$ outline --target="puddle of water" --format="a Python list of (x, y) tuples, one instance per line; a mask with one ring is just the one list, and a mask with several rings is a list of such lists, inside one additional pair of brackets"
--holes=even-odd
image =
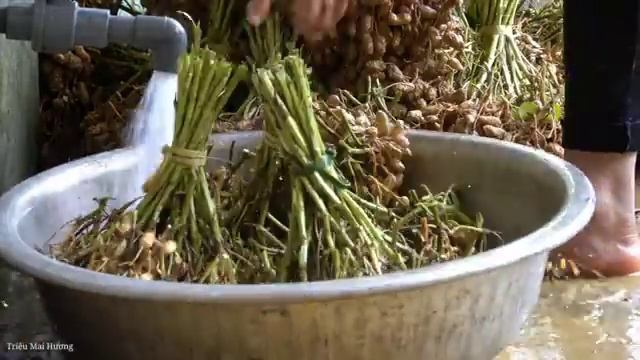
[[(571, 360), (575, 359), (586, 360), (640, 360), (640, 276), (599, 280), (578, 280), (566, 282), (547, 283), (543, 285), (541, 297), (536, 312), (530, 317), (519, 341), (506, 349), (496, 360), (544, 359), (559, 360)], [(640, 205), (640, 184), (636, 184), (636, 205)]]
[(542, 359), (578, 359), (585, 360), (612, 359), (640, 359), (640, 276), (598, 281), (577, 281), (550, 283), (544, 284), (537, 310), (530, 318), (519, 341), (508, 348), (495, 360)]

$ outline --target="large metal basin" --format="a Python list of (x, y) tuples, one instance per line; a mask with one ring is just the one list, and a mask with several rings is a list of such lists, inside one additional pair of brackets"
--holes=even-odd
[[(479, 255), (418, 270), (367, 278), (300, 284), (229, 286), (210, 286), (141, 281), (91, 272), (60, 263), (36, 252), (64, 222), (93, 208), (92, 197), (113, 194), (118, 185), (127, 182), (140, 159), (133, 150), (120, 150), (76, 161), (41, 174), (21, 183), (0, 199), (0, 254), (12, 267), (35, 278), (48, 312), (64, 339), (75, 344), (75, 351), (86, 350), (81, 359), (136, 360), (214, 359), (243, 360), (379, 360), (457, 359), (489, 360), (518, 336), (521, 326), (537, 301), (548, 251), (568, 240), (584, 227), (593, 213), (594, 195), (591, 185), (581, 172), (559, 159), (525, 147), (477, 137), (416, 132), (410, 135), (414, 157), (407, 163), (409, 184), (427, 183), (433, 190), (444, 190), (453, 183), (466, 187), (461, 198), (469, 211), (483, 211), (489, 226), (502, 232), (508, 244)], [(254, 145), (260, 133), (217, 135), (213, 158), (226, 158), (231, 141), (236, 141), (235, 149)]]

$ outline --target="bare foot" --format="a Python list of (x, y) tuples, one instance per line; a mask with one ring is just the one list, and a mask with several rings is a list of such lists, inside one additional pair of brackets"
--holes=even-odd
[(605, 276), (622, 276), (640, 271), (640, 237), (637, 230), (635, 215), (635, 153), (595, 153), (566, 150), (565, 159), (580, 168), (592, 182), (596, 193), (596, 209), (592, 220), (584, 230), (566, 244), (556, 250), (550, 260), (557, 260), (560, 256), (573, 261), (583, 270)]
[(635, 224), (628, 224), (612, 225), (618, 221), (604, 210), (595, 210), (601, 212), (595, 214), (589, 225), (580, 233), (566, 244), (554, 251), (550, 260), (557, 264), (563, 258), (574, 262), (579, 267), (581, 276), (623, 276), (640, 271), (640, 241)]

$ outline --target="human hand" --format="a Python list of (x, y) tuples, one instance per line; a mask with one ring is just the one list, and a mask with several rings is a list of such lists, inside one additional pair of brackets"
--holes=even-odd
[[(319, 40), (325, 34), (334, 31), (337, 23), (344, 16), (349, 4), (349, 0), (291, 0), (292, 24), (295, 29), (308, 40), (312, 41)], [(251, 0), (248, 5), (247, 10), (247, 17), (250, 24), (257, 26), (269, 15), (273, 0)]]

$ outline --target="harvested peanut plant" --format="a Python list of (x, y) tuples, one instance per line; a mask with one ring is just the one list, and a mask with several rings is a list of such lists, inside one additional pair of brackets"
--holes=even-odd
[(478, 40), (475, 44), (478, 48), (476, 52), (477, 56), (473, 65), (470, 86), (472, 91), (484, 91), (488, 89), (493, 93), (510, 98), (522, 96), (530, 82), (530, 78), (536, 70), (532, 63), (525, 57), (516, 38), (518, 34), (518, 29), (514, 27), (516, 17), (520, 4), (520, 0), (473, 0), (468, 4), (467, 17), (470, 24), (475, 30)]
[[(206, 49), (192, 51), (181, 63), (176, 137), (171, 147), (165, 150), (165, 160), (156, 174), (146, 183), (144, 200), (132, 211), (123, 208), (108, 212), (104, 201), (95, 212), (78, 220), (72, 237), (54, 249), (54, 255), (61, 260), (97, 271), (149, 279), (214, 283), (259, 283), (311, 281), (382, 274), (391, 271), (409, 269), (473, 254), (487, 248), (487, 231), (480, 216), (471, 218), (464, 214), (453, 190), (435, 195), (425, 188), (399, 196), (397, 183), (391, 188), (377, 180), (371, 166), (389, 164), (410, 154), (402, 123), (394, 123), (386, 116), (383, 102), (375, 113), (354, 99), (343, 99), (332, 105), (314, 105), (305, 64), (297, 55), (286, 56), (281, 62), (254, 71), (251, 78), (262, 107), (265, 125), (265, 137), (255, 153), (247, 150), (242, 162), (217, 170), (211, 178), (204, 171), (206, 137), (225, 100), (225, 96), (245, 74), (245, 67), (235, 68)], [(379, 142), (365, 140), (367, 135), (357, 130), (351, 112), (358, 112), (368, 132), (382, 132)], [(390, 144), (395, 144), (394, 158), (380, 153)], [(401, 177), (405, 167), (395, 163), (392, 171)], [(362, 165), (349, 176), (342, 169), (353, 168), (354, 164)], [(325, 118), (318, 121), (317, 114), (324, 114)], [(359, 161), (352, 157), (366, 155)], [(218, 99), (211, 103), (202, 99)], [(346, 101), (356, 105), (348, 108)]]
[(68, 241), (54, 247), (54, 255), (64, 261), (95, 270), (148, 279), (178, 280), (207, 282), (235, 282), (233, 267), (228, 252), (228, 236), (220, 227), (217, 203), (211, 191), (205, 170), (209, 137), (219, 113), (238, 82), (248, 74), (245, 66), (236, 66), (220, 58), (211, 50), (201, 47), (197, 37), (191, 52), (180, 59), (178, 82), (178, 100), (176, 106), (176, 131), (172, 145), (164, 149), (164, 160), (157, 171), (145, 184), (145, 196), (136, 208), (130, 211), (127, 207), (112, 212), (106, 219), (102, 217), (104, 211), (100, 209), (76, 223), (76, 228)]

